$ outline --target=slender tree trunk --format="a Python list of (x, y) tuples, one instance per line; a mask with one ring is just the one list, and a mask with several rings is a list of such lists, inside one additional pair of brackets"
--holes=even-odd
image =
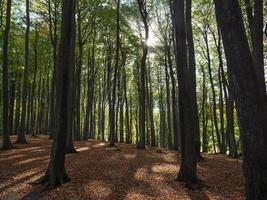
[(29, 86), (29, 82), (28, 78), (29, 72), (29, 36), (30, 26), (29, 7), (29, 0), (26, 0), (26, 24), (25, 43), (25, 58), (24, 71), (23, 84), (22, 103), (22, 109), (21, 116), (20, 129), (18, 133), (17, 139), (16, 143), (27, 143), (26, 140), (25, 133), (26, 135), (26, 129), (25, 131), (26, 125), (26, 108), (27, 98)]
[(222, 151), (222, 146), (220, 134), (218, 124), (217, 113), (217, 109), (216, 96), (214, 83), (212, 73), (211, 65), (210, 52), (208, 38), (207, 34), (207, 30), (204, 30), (203, 35), (206, 47), (207, 58), (208, 64), (208, 70), (209, 76), (212, 92), (213, 111), (214, 123), (216, 133), (217, 141), (220, 153), (224, 153)]
[(208, 124), (207, 113), (209, 111), (205, 110), (207, 109), (207, 95), (206, 80), (206, 76), (203, 65), (201, 68), (202, 74), (202, 152), (208, 152), (208, 147), (207, 130), (207, 122)]
[(9, 114), (9, 133), (12, 134), (13, 134), (13, 130), (14, 114), (14, 109), (15, 101), (16, 85), (16, 78), (14, 74), (14, 71), (11, 75), (11, 79), (10, 92), (10, 97)]
[(35, 114), (34, 105), (35, 97), (36, 83), (36, 79), (38, 64), (38, 50), (37, 52), (38, 46), (38, 39), (39, 35), (38, 31), (38, 27), (36, 24), (35, 36), (34, 53), (34, 74), (32, 86), (31, 93), (31, 99), (30, 103), (31, 111), (31, 115), (30, 130), (32, 137), (35, 137), (36, 135), (34, 124), (35, 120)]
[[(174, 137), (175, 143), (173, 147), (172, 144), (172, 134), (171, 121), (171, 117), (170, 100), (169, 81), (169, 77), (168, 68), (166, 60), (166, 54), (165, 57), (165, 75), (166, 93), (166, 98), (167, 116), (168, 134), (168, 148), (170, 149), (175, 148), (173, 149), (178, 150), (178, 147), (176, 139), (177, 139), (174, 134)], [(164, 131), (166, 130), (165, 125), (162, 124), (162, 132), (164, 129)], [(163, 105), (162, 107), (162, 115), (164, 114)], [(174, 109), (173, 112), (176, 112)], [(164, 120), (165, 122), (165, 118), (164, 116)], [(163, 116), (162, 119), (163, 121)]]

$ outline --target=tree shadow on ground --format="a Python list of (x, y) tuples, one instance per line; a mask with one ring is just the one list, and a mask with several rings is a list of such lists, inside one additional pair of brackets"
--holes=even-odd
[[(137, 150), (134, 145), (117, 144), (120, 151), (108, 147), (108, 144), (101, 141), (90, 140), (88, 141), (75, 142), (76, 148), (82, 150), (77, 154), (66, 155), (66, 168), (68, 173), (72, 180), (55, 190), (47, 191), (43, 192), (45, 186), (41, 185), (37, 186), (33, 185), (29, 186), (27, 192), (23, 192), (22, 199), (31, 200), (46, 198), (59, 199), (103, 199), (107, 200), (132, 199), (184, 199), (189, 198), (193, 200), (206, 200), (210, 199), (210, 193), (219, 196), (223, 199), (228, 199), (229, 195), (221, 192), (224, 181), (216, 176), (219, 174), (223, 175), (227, 169), (219, 173), (217, 169), (222, 170), (219, 166), (229, 167), (233, 163), (223, 164), (219, 161), (216, 165), (216, 159), (212, 160), (213, 157), (205, 157), (205, 162), (200, 162), (198, 169), (200, 177), (208, 187), (204, 187), (189, 189), (184, 184), (176, 182), (176, 177), (179, 169), (178, 160), (179, 155), (174, 151), (165, 150), (157, 151), (157, 149)], [(28, 159), (32, 157), (32, 162), (27, 162), (21, 165), (21, 169), (16, 169), (14, 173), (23, 173), (23, 170), (32, 168), (39, 169), (44, 172), (47, 166), (48, 160), (44, 161), (38, 160), (38, 156), (42, 156), (50, 154), (51, 143), (46, 139), (41, 139), (39, 144), (37, 141), (34, 145), (41, 147), (40, 149), (30, 149)], [(7, 189), (26, 182), (33, 177), (26, 177), (21, 180), (3, 189)], [(23, 162), (27, 157), (20, 157), (21, 161), (16, 161), (15, 157), (8, 162)], [(218, 180), (222, 182), (219, 190), (213, 183), (217, 184)]]

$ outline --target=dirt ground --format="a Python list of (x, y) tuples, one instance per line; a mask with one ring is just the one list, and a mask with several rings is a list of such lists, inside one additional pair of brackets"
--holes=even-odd
[(30, 199), (35, 200), (39, 199), (74, 200), (90, 199), (97, 200), (118, 200), (123, 199), (127, 200), (140, 199), (148, 200), (151, 199), (174, 200), (184, 199), (201, 200), (244, 199), (244, 182), (242, 173), (241, 160), (230, 159), (223, 155), (204, 155), (204, 160), (198, 164), (198, 176), (203, 181), (204, 185), (190, 188), (183, 184), (179, 183), (175, 180), (179, 169), (179, 154), (173, 151), (158, 149), (137, 150), (134, 145), (118, 144), (119, 150), (108, 147), (107, 143), (94, 140), (75, 142), (75, 146), (79, 153), (67, 155), (66, 162), (66, 166), (67, 172), (71, 178), (71, 181), (56, 189), (48, 191), (44, 191), (44, 185), (32, 185), (31, 182), (43, 175), (48, 164), (51, 145), (51, 140), (46, 136), (40, 136), (37, 138), (32, 138), (28, 137), (28, 144), (16, 145), (17, 148), (9, 151), (0, 151), (0, 200)]

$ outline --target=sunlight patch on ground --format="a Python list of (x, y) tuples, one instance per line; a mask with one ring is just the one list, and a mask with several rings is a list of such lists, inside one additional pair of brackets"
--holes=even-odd
[(152, 167), (152, 171), (158, 173), (170, 173), (168, 174), (176, 173), (177, 169), (178, 168), (174, 165), (170, 164), (158, 163), (159, 164), (154, 164)]
[(11, 160), (16, 158), (20, 158), (26, 156), (25, 154), (21, 155), (16, 155), (8, 157), (3, 159), (3, 161)]
[(43, 161), (48, 160), (50, 156), (45, 156), (41, 157), (28, 159), (15, 163), (16, 165), (19, 164), (25, 164), (36, 161)]
[(90, 150), (92, 148), (86, 147), (83, 147), (75, 149), (79, 152)]
[(93, 147), (101, 147), (107, 145), (103, 142), (93, 145)]
[(123, 154), (123, 158), (127, 160), (132, 160), (136, 158), (136, 153), (134, 154), (125, 154), (127, 153)]
[(145, 180), (148, 172), (148, 169), (146, 168), (141, 168), (137, 169), (137, 170), (134, 175), (134, 178), (139, 181)]

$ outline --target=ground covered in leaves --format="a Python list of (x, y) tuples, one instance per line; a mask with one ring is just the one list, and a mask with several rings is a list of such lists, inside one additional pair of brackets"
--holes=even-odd
[(66, 168), (68, 173), (71, 178), (71, 181), (56, 189), (45, 192), (43, 185), (34, 185), (30, 183), (43, 175), (48, 164), (51, 145), (51, 140), (46, 136), (40, 136), (37, 138), (28, 138), (28, 144), (16, 145), (17, 148), (9, 151), (0, 151), (0, 199), (6, 200), (27, 199), (37, 200), (38, 199), (54, 199), (59, 200), (63, 199), (78, 200), (82, 199), (105, 200), (116, 200), (123, 199), (128, 200), (139, 199), (143, 199), (147, 200), (152, 199), (176, 200), (181, 199), (204, 200), (212, 199), (231, 199), (236, 200), (244, 198), (244, 182), (242, 174), (241, 161), (230, 159), (222, 155), (204, 155), (204, 160), (198, 164), (198, 175), (204, 184), (200, 186), (195, 186), (191, 188), (183, 184), (179, 183), (175, 180), (179, 169), (179, 155), (177, 152), (155, 148), (156, 149), (137, 150), (134, 145), (119, 144), (117, 148), (109, 148), (107, 143), (93, 140), (75, 142), (75, 146), (79, 153), (67, 155), (66, 162)]

